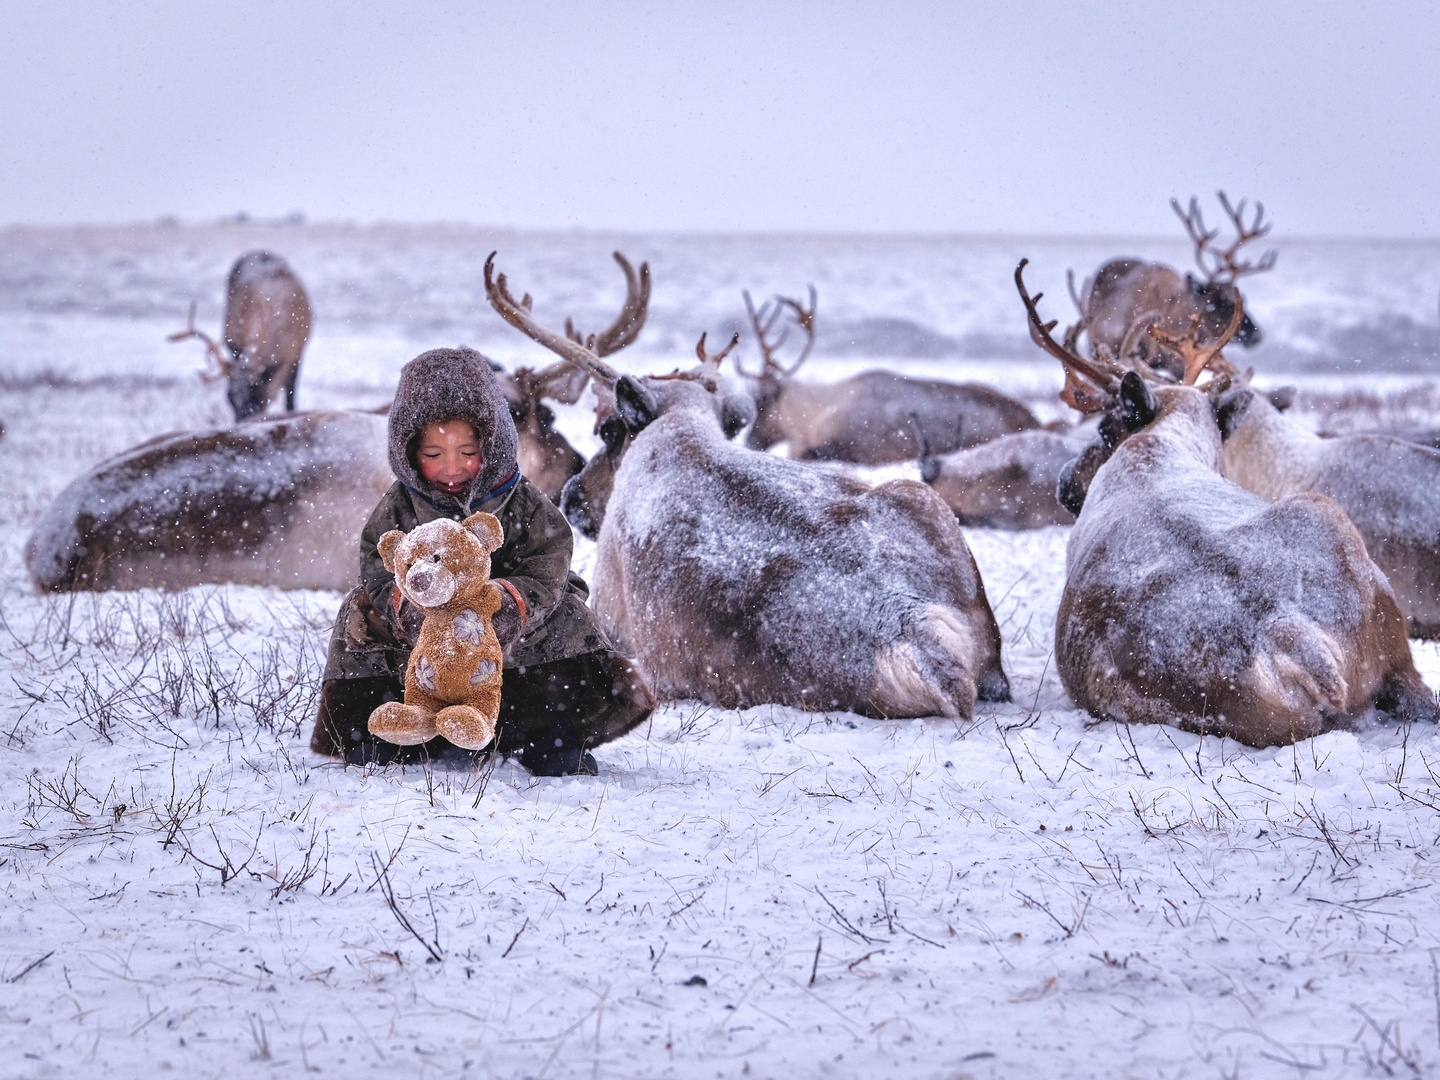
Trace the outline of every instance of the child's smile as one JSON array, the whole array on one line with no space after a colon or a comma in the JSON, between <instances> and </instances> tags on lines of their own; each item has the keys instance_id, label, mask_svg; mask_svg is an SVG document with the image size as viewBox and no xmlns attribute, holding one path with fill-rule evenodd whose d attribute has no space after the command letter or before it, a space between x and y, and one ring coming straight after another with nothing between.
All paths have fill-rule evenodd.
<instances>
[{"instance_id":1,"label":"child's smile","mask_svg":"<svg viewBox=\"0 0 1440 1080\"><path fill-rule=\"evenodd\" d=\"M483 463L477 436L471 424L462 420L451 420L428 425L421 431L416 452L419 471L426 481L450 494L461 494L469 490Z\"/></svg>"}]
</instances>

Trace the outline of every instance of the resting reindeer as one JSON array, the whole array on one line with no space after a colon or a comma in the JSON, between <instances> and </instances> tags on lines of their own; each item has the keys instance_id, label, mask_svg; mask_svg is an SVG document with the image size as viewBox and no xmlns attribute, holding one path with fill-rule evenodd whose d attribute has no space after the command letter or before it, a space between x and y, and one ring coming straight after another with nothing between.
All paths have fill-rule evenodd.
<instances>
[{"instance_id":1,"label":"resting reindeer","mask_svg":"<svg viewBox=\"0 0 1440 1080\"><path fill-rule=\"evenodd\" d=\"M523 366L510 375L501 374L500 380L518 436L518 461L521 472L557 504L566 481L584 466L584 459L555 427L555 413L543 401L547 398L568 405L576 404L585 388L589 374L564 360L537 371ZM583 336L567 318L566 335L576 342L589 342L593 352L602 358L618 352L636 340L646 320L651 289L651 277L648 263L641 263L638 273L618 250L612 254L626 278L626 297L618 317L600 335Z\"/></svg>"},{"instance_id":2,"label":"resting reindeer","mask_svg":"<svg viewBox=\"0 0 1440 1080\"><path fill-rule=\"evenodd\" d=\"M1131 367L1137 359L1158 372L1178 379L1182 373L1178 356L1146 331L1154 323L1170 336L1190 333L1192 319L1198 319L1198 342L1209 345L1225 331L1237 306L1243 312L1234 339L1246 348L1259 344L1263 334L1244 312L1237 282L1241 277L1269 270L1277 260L1275 251L1266 252L1256 263L1239 261L1240 248L1270 232L1270 224L1263 224L1263 205L1257 203L1253 218L1246 224L1246 199L1233 206L1222 191L1219 199L1235 230L1236 240L1222 252L1212 246L1220 230L1206 228L1197 199L1192 197L1187 212L1172 198L1171 204L1194 244L1197 264L1206 277L1203 281L1165 265L1132 258L1108 261L1076 294L1071 277L1072 296L1095 355L1105 354Z\"/></svg>"},{"instance_id":3,"label":"resting reindeer","mask_svg":"<svg viewBox=\"0 0 1440 1080\"><path fill-rule=\"evenodd\" d=\"M567 488L567 497L596 485L609 488L599 532L592 602L604 628L637 662L661 698L695 697L735 708L771 702L813 709L846 709L876 717L971 716L975 699L1008 700L1008 683L1001 667L999 633L972 556L952 515L932 492L912 481L896 481L872 488L849 478L734 446L728 439L754 416L748 396L722 394L701 338L702 369L683 377L623 378L585 347L541 326L493 273L493 255L485 270L489 301L506 321L613 389L615 416L624 432L612 454L598 455Z\"/></svg>"},{"instance_id":4,"label":"resting reindeer","mask_svg":"<svg viewBox=\"0 0 1440 1080\"><path fill-rule=\"evenodd\" d=\"M761 367L754 375L735 365L751 388L758 415L745 444L760 451L786 440L792 459L832 460L874 465L913 459L920 454L916 421L935 454L976 445L1005 434L1041 426L1026 406L984 385L915 379L883 371L867 371L833 384L813 384L793 378L814 347L816 296L812 285L808 308L792 299L776 296L757 311L747 291L743 297L761 356ZM799 329L805 341L795 360L785 365L778 357L791 329L780 322L787 316Z\"/></svg>"},{"instance_id":5,"label":"resting reindeer","mask_svg":"<svg viewBox=\"0 0 1440 1080\"><path fill-rule=\"evenodd\" d=\"M1226 439L1220 463L1224 476L1250 491L1274 500L1311 491L1330 497L1344 510L1364 540L1371 558L1385 573L1406 614L1411 637L1440 638L1440 450L1381 434L1367 433L1321 438L1275 407L1271 399L1243 384L1229 395Z\"/></svg>"},{"instance_id":6,"label":"resting reindeer","mask_svg":"<svg viewBox=\"0 0 1440 1080\"><path fill-rule=\"evenodd\" d=\"M375 503L394 481L386 456L386 419L382 415L351 412L313 412L237 425L232 428L164 436L106 460L62 489L29 539L25 558L33 580L42 591L172 588L219 582L298 588L349 589L359 570L352 544L343 541L358 535Z\"/></svg>"},{"instance_id":7,"label":"resting reindeer","mask_svg":"<svg viewBox=\"0 0 1440 1080\"><path fill-rule=\"evenodd\" d=\"M1055 493L1062 470L1085 445L1074 433L1039 429L1008 434L980 445L943 454L932 454L927 446L922 446L921 478L947 503L961 525L1016 530L1072 524L1076 517L1059 503Z\"/></svg>"},{"instance_id":8,"label":"resting reindeer","mask_svg":"<svg viewBox=\"0 0 1440 1080\"><path fill-rule=\"evenodd\" d=\"M296 274L282 258L265 250L244 254L231 268L227 281L223 348L194 325L195 305L191 306L188 328L170 336L170 341L200 338L219 368L216 377L228 379L227 397L238 421L264 412L283 386L287 412L295 412L295 391L301 357L311 331L312 315L308 297Z\"/></svg>"},{"instance_id":9,"label":"resting reindeer","mask_svg":"<svg viewBox=\"0 0 1440 1080\"><path fill-rule=\"evenodd\" d=\"M1063 684L1077 705L1106 720L1172 724L1193 732L1223 734L1257 747L1289 743L1353 721L1377 707L1404 721L1440 719L1440 708L1415 669L1395 595L1342 510L1330 499L1310 493L1272 502L1246 492L1219 475L1226 378L1213 379L1204 391L1192 385L1238 328L1244 306L1238 304L1225 333L1207 346L1166 338L1185 359L1184 386L1149 386L1138 373L1108 361L1089 361L1054 340L1022 281L1023 260L1014 274L1035 342L1063 363L1069 396L1105 408L1099 443L1062 480L1061 497L1078 515L1067 551L1067 580L1057 616L1055 656Z\"/></svg>"}]
</instances>

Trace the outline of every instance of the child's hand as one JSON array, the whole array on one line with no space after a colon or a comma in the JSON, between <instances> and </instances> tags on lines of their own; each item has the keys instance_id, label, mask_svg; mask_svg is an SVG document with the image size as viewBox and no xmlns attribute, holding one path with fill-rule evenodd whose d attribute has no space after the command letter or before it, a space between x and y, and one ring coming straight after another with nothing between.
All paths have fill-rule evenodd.
<instances>
[{"instance_id":1,"label":"child's hand","mask_svg":"<svg viewBox=\"0 0 1440 1080\"><path fill-rule=\"evenodd\" d=\"M393 597L399 597L398 610L393 598L389 609L391 616L389 623L392 637L413 649L417 642L424 619L424 610L401 595L397 586Z\"/></svg>"},{"instance_id":2,"label":"child's hand","mask_svg":"<svg viewBox=\"0 0 1440 1080\"><path fill-rule=\"evenodd\" d=\"M492 617L492 626L502 648L507 650L523 629L523 620L513 597L507 589L499 589L501 596L501 607Z\"/></svg>"}]
</instances>

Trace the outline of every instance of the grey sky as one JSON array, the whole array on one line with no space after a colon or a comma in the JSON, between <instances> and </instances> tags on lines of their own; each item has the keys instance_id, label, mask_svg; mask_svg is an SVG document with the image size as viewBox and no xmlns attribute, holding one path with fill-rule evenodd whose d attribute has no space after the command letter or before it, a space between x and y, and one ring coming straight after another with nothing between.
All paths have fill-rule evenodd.
<instances>
[{"instance_id":1,"label":"grey sky","mask_svg":"<svg viewBox=\"0 0 1440 1080\"><path fill-rule=\"evenodd\" d=\"M443 4L290 3L56 4L8 0L0 9L0 223L60 223L302 212L312 219L436 221L561 228L1077 233L1173 233L1167 198L1216 190L1262 198L1284 235L1440 236L1440 7L1430 3L708 4L647 3Z\"/></svg>"}]
</instances>

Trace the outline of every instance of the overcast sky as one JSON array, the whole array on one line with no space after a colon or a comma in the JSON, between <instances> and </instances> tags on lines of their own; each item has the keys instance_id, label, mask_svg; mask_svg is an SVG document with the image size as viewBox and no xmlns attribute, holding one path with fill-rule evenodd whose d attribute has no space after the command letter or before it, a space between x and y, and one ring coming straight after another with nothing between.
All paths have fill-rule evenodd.
<instances>
[{"instance_id":1,"label":"overcast sky","mask_svg":"<svg viewBox=\"0 0 1440 1080\"><path fill-rule=\"evenodd\" d=\"M459 221L524 227L716 230L1118 234L1173 233L1168 198L1225 190L1263 200L1283 235L1440 236L1440 7L1432 3L997 3L959 4L523 3L36 3L0 3L0 223L65 223L303 213L311 220Z\"/></svg>"}]
</instances>

